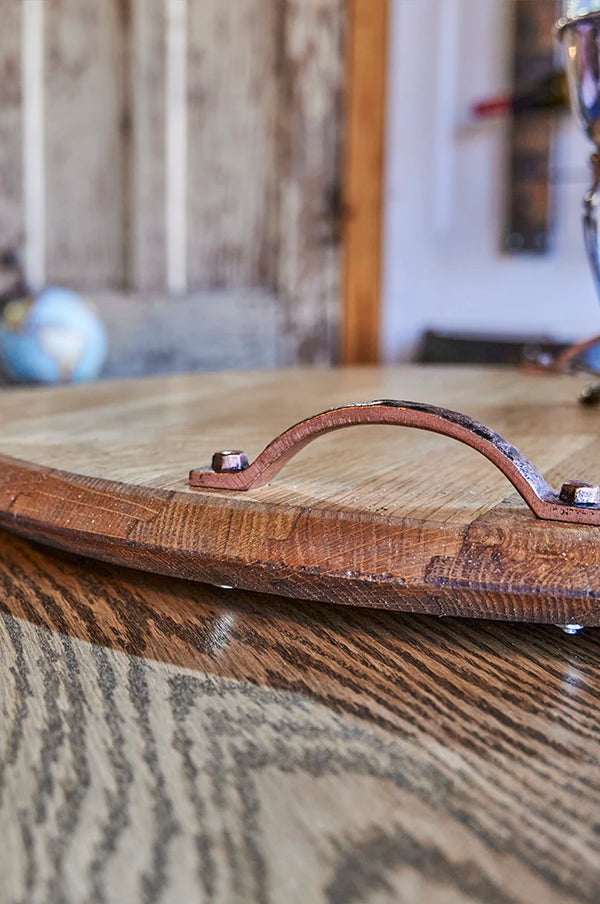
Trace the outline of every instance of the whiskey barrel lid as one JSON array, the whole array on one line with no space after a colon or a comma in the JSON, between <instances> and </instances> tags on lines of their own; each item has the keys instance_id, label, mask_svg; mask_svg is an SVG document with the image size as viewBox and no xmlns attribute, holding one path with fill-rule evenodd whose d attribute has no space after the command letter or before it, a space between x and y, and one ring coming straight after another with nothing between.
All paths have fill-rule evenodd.
<instances>
[{"instance_id":1,"label":"whiskey barrel lid","mask_svg":"<svg viewBox=\"0 0 600 904\"><path fill-rule=\"evenodd\" d=\"M417 430L385 426L354 427L316 440L288 463L269 485L245 491L189 488L189 469L209 466L215 451L243 449L251 462L271 440L295 422L333 406L373 399L410 399L461 411L500 433L533 462L553 487L573 478L600 484L600 411L578 407L575 395L584 382L574 377L529 375L496 369L407 367L391 369L315 370L161 377L72 388L6 390L0 394L0 525L26 536L67 550L137 568L223 585L345 604L454 615L559 623L600 624L600 525L562 523L537 519L503 474L481 455L449 438Z\"/></svg>"}]
</instances>

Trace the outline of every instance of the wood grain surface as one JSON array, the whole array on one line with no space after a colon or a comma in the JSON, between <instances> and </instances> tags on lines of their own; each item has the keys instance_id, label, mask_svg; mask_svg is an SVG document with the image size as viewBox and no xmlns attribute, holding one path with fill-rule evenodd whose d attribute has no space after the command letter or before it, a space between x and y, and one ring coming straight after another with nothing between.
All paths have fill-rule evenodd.
<instances>
[{"instance_id":1,"label":"wood grain surface","mask_svg":"<svg viewBox=\"0 0 600 904\"><path fill-rule=\"evenodd\" d=\"M2 902L20 902L296 902L540 903L597 902L600 892L600 828L599 633L589 629L573 639L551 627L507 625L344 608L226 590L140 573L52 551L0 532L0 807Z\"/></svg>"},{"instance_id":2,"label":"wood grain surface","mask_svg":"<svg viewBox=\"0 0 600 904\"><path fill-rule=\"evenodd\" d=\"M481 456L451 440L412 430L384 427L355 428L318 440L290 463L270 486L240 494L229 491L191 491L187 485L188 469L209 464L214 450L243 447L252 458L286 426L330 406L359 400L403 397L461 410L502 433L535 463L553 486L577 477L600 483L597 412L576 405L577 378L523 375L514 371L417 367L386 370L290 371L186 376L99 384L81 389L18 390L1 395L0 523L26 536L113 562L216 584L353 605L398 608L444 615L469 615L504 619L600 624L600 548L598 528L537 520L501 474Z\"/></svg>"}]
</instances>

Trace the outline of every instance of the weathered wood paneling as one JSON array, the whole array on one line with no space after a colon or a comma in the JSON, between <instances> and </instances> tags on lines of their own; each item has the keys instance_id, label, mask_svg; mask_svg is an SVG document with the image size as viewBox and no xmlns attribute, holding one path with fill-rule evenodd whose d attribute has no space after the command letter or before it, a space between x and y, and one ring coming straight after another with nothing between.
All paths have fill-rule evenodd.
<instances>
[{"instance_id":1,"label":"weathered wood paneling","mask_svg":"<svg viewBox=\"0 0 600 904\"><path fill-rule=\"evenodd\" d=\"M196 293L180 298L111 294L95 295L93 299L108 329L110 349L104 375L110 377L126 377L157 373L274 367L279 363L279 313L277 299L273 292L259 287L254 289L226 289Z\"/></svg>"},{"instance_id":2,"label":"weathered wood paneling","mask_svg":"<svg viewBox=\"0 0 600 904\"><path fill-rule=\"evenodd\" d=\"M250 358L264 365L273 361L330 362L334 356L339 308L340 172L346 0L235 0L180 0L187 8L187 225L180 219L177 237L186 248L189 290L261 288L264 298L278 296L279 348ZM44 73L42 92L44 143L39 160L46 173L38 220L47 226L39 241L40 261L46 258L46 280L94 292L126 288L155 295L165 289L168 239L169 184L166 149L169 135L167 53L170 32L164 0L45 0ZM0 130L2 136L0 222L3 244L18 244L22 232L20 107L19 84L20 2L10 0L0 41L0 61L4 68ZM223 348L234 347L245 329L258 335L261 327L256 305L238 308L239 292L229 321L223 321ZM185 327L180 333L184 360L215 359L212 347L191 345ZM221 296L194 295L197 304L219 305ZM133 306L128 304L122 327L127 334ZM248 366L248 361L237 353L228 364Z\"/></svg>"},{"instance_id":3,"label":"weathered wood paneling","mask_svg":"<svg viewBox=\"0 0 600 904\"><path fill-rule=\"evenodd\" d=\"M2 3L0 37L0 249L17 248L21 245L23 237L22 174L22 141L20 48L21 5L11 0L6 0Z\"/></svg>"},{"instance_id":4,"label":"weathered wood paneling","mask_svg":"<svg viewBox=\"0 0 600 904\"><path fill-rule=\"evenodd\" d=\"M49 280L82 286L104 287L122 284L126 269L127 246L125 230L127 208L125 139L127 120L124 114L124 47L127 4L118 0L46 0L46 161L47 183L47 271Z\"/></svg>"},{"instance_id":5,"label":"weathered wood paneling","mask_svg":"<svg viewBox=\"0 0 600 904\"><path fill-rule=\"evenodd\" d=\"M137 0L132 4L129 39L130 87L132 130L131 155L128 162L131 169L131 252L130 287L142 290L164 289L165 283L165 32L164 0Z\"/></svg>"},{"instance_id":6,"label":"weathered wood paneling","mask_svg":"<svg viewBox=\"0 0 600 904\"><path fill-rule=\"evenodd\" d=\"M343 0L287 0L282 6L281 40L278 169L280 200L278 227L279 247L278 282L285 319L285 337L287 360L305 363L330 362L336 354L340 304L340 236L342 209L341 158L345 31L347 2Z\"/></svg>"},{"instance_id":7,"label":"weathered wood paneling","mask_svg":"<svg viewBox=\"0 0 600 904\"><path fill-rule=\"evenodd\" d=\"M227 287L262 284L269 280L271 255L268 221L275 182L275 126L277 91L275 72L276 2L272 0L237 0L225 3L220 0L192 0L189 6L188 135L188 271L190 287Z\"/></svg>"}]
</instances>

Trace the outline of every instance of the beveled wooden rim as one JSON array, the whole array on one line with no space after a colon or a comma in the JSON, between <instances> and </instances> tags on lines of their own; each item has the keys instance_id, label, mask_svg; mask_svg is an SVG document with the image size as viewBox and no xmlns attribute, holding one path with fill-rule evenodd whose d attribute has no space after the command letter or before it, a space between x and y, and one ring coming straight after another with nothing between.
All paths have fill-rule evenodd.
<instances>
[{"instance_id":1,"label":"beveled wooden rim","mask_svg":"<svg viewBox=\"0 0 600 904\"><path fill-rule=\"evenodd\" d=\"M0 525L23 536L60 549L128 567L218 585L332 603L443 615L560 624L600 625L600 606L590 593L585 572L573 565L565 588L564 560L561 586L554 585L552 569L547 569L534 586L515 585L493 572L482 572L478 582L457 572L447 576L439 572L439 525L375 518L367 526L375 546L384 540L388 550L401 549L409 535L433 567L417 579L404 577L409 563L401 557L379 573L348 567L356 548L356 533L348 529L351 521L364 529L364 519L357 513L344 513L305 506L285 512L276 504L225 494L165 491L64 472L0 455ZM468 525L444 523L444 531L464 546L470 542ZM245 539L233 553L230 540L237 535ZM516 508L513 518L531 517L527 511ZM271 540L275 518L280 539ZM215 522L222 522L226 529L214 530Z\"/></svg>"}]
</instances>

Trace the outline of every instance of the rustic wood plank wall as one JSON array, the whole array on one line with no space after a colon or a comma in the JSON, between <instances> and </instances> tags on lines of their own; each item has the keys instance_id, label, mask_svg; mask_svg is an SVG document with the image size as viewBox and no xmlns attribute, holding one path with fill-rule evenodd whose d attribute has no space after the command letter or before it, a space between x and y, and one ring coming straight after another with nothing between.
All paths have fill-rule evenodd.
<instances>
[{"instance_id":1,"label":"rustic wood plank wall","mask_svg":"<svg viewBox=\"0 0 600 904\"><path fill-rule=\"evenodd\" d=\"M342 203L341 160L342 156L347 0L285 0L282 11L280 50L279 211L277 229L279 238L277 284L283 302L285 358L288 362L327 363L337 356L340 309L340 262Z\"/></svg>"},{"instance_id":2,"label":"rustic wood plank wall","mask_svg":"<svg viewBox=\"0 0 600 904\"><path fill-rule=\"evenodd\" d=\"M260 324L247 324L248 316L259 316L256 303L246 307L244 299L262 297L266 339L262 364L273 363L273 332L277 335L276 363L331 362L337 356L340 281L341 181L347 0L238 0L234 3L199 0L40 0L35 16L22 17L21 0L6 0L7 13L0 43L3 102L0 108L1 159L0 246L20 248L33 287L50 282L76 287L93 298L119 331L114 292L125 291L137 299L137 330L129 302L125 333L133 340L147 334L144 297L152 297L155 316L160 295L163 299L162 323L171 317L171 295L190 295L209 307L211 291L228 291L229 328L240 338L246 330L260 334ZM28 154L23 167L22 108L29 109ZM21 42L28 52L29 80L22 89L26 66L18 55ZM189 348L173 358L173 369L190 359ZM26 229L23 212L25 195L30 199ZM229 365L248 366L248 360L231 359ZM238 339L224 347L244 347ZM147 347L138 351L148 361Z\"/></svg>"},{"instance_id":3,"label":"rustic wood plank wall","mask_svg":"<svg viewBox=\"0 0 600 904\"><path fill-rule=\"evenodd\" d=\"M101 311L109 335L109 354L105 371L113 377L130 377L148 374L199 371L219 371L234 366L239 369L275 368L280 362L278 325L279 321L277 295L261 287L249 288L240 288L191 292L179 297L166 299L160 294L145 293L141 302L139 296L113 292L95 295L95 302Z\"/></svg>"},{"instance_id":4,"label":"rustic wood plank wall","mask_svg":"<svg viewBox=\"0 0 600 904\"><path fill-rule=\"evenodd\" d=\"M237 0L233 4L215 0L192 2L189 7L189 86L188 233L187 240L189 286L216 287L263 285L272 281L272 258L268 222L273 213L273 198L277 176L275 168L275 139L276 109L275 46L277 7L275 0Z\"/></svg>"},{"instance_id":5,"label":"rustic wood plank wall","mask_svg":"<svg viewBox=\"0 0 600 904\"><path fill-rule=\"evenodd\" d=\"M120 0L105 0L101 3L77 0L45 0L45 134L47 226L46 241L47 278L50 282L73 284L81 288L124 285L126 269L126 251L125 218L127 210L126 131L124 47L126 28Z\"/></svg>"},{"instance_id":6,"label":"rustic wood plank wall","mask_svg":"<svg viewBox=\"0 0 600 904\"><path fill-rule=\"evenodd\" d=\"M3 247L15 247L20 245L23 237L22 172L22 104L20 40L21 26L21 4L10 3L2 10L2 28L0 28L0 233Z\"/></svg>"},{"instance_id":7,"label":"rustic wood plank wall","mask_svg":"<svg viewBox=\"0 0 600 904\"><path fill-rule=\"evenodd\" d=\"M165 182L165 72L166 62L164 0L136 0L131 9L129 50L130 70L131 127L132 133L130 165L131 169L130 266L130 287L139 291L161 290L165 288L166 258L166 228L164 212Z\"/></svg>"}]
</instances>

